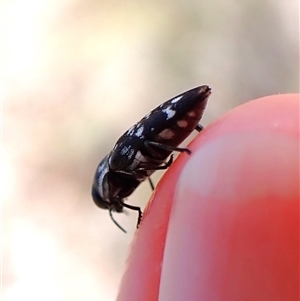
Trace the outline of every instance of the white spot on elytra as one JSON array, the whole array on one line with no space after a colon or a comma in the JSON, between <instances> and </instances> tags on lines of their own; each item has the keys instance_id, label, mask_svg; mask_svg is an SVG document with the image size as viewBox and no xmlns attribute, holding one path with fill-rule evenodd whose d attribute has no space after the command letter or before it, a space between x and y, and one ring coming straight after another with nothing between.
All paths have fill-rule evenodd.
<instances>
[{"instance_id":1,"label":"white spot on elytra","mask_svg":"<svg viewBox=\"0 0 300 301\"><path fill-rule=\"evenodd\" d=\"M152 113L148 113L148 114L144 116L144 119L148 119L151 114Z\"/></svg>"},{"instance_id":2,"label":"white spot on elytra","mask_svg":"<svg viewBox=\"0 0 300 301\"><path fill-rule=\"evenodd\" d=\"M171 118L175 115L176 111L174 110L172 110L172 106L167 107L166 109L162 110L163 112L167 114L167 120Z\"/></svg>"},{"instance_id":3,"label":"white spot on elytra","mask_svg":"<svg viewBox=\"0 0 300 301\"><path fill-rule=\"evenodd\" d=\"M159 133L159 137L163 139L168 140L173 138L175 134L171 129L167 129L163 130L163 131Z\"/></svg>"},{"instance_id":4,"label":"white spot on elytra","mask_svg":"<svg viewBox=\"0 0 300 301\"><path fill-rule=\"evenodd\" d=\"M128 157L130 160L132 156L133 156L135 152L135 150L130 148L130 150L127 156L128 156Z\"/></svg>"},{"instance_id":5,"label":"white spot on elytra","mask_svg":"<svg viewBox=\"0 0 300 301\"><path fill-rule=\"evenodd\" d=\"M187 127L188 123L186 120L179 120L178 122L177 120L177 124L180 128L184 128Z\"/></svg>"},{"instance_id":6,"label":"white spot on elytra","mask_svg":"<svg viewBox=\"0 0 300 301\"><path fill-rule=\"evenodd\" d=\"M154 131L154 128L152 126L151 131Z\"/></svg>"},{"instance_id":7,"label":"white spot on elytra","mask_svg":"<svg viewBox=\"0 0 300 301\"><path fill-rule=\"evenodd\" d=\"M131 136L133 134L135 127L136 126L132 126L127 132L128 133L126 134Z\"/></svg>"},{"instance_id":8,"label":"white spot on elytra","mask_svg":"<svg viewBox=\"0 0 300 301\"><path fill-rule=\"evenodd\" d=\"M126 155L124 154L128 153L128 151L129 151L131 147L129 146L125 146L121 149L120 154L122 155Z\"/></svg>"},{"instance_id":9,"label":"white spot on elytra","mask_svg":"<svg viewBox=\"0 0 300 301\"><path fill-rule=\"evenodd\" d=\"M135 136L140 137L142 138L142 134L144 130L144 126L142 124L137 130L135 134Z\"/></svg>"},{"instance_id":10,"label":"white spot on elytra","mask_svg":"<svg viewBox=\"0 0 300 301\"><path fill-rule=\"evenodd\" d=\"M195 111L190 111L186 114L190 117L195 117L196 115Z\"/></svg>"},{"instance_id":11,"label":"white spot on elytra","mask_svg":"<svg viewBox=\"0 0 300 301\"><path fill-rule=\"evenodd\" d=\"M173 104L179 101L183 96L177 96L179 97L175 97L171 102Z\"/></svg>"}]
</instances>

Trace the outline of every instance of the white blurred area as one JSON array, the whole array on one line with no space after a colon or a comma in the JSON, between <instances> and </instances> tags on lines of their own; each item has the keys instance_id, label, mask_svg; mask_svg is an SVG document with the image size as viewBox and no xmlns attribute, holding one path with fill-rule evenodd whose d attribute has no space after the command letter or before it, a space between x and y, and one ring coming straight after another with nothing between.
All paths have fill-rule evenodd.
<instances>
[{"instance_id":1,"label":"white blurred area","mask_svg":"<svg viewBox=\"0 0 300 301\"><path fill-rule=\"evenodd\" d=\"M202 84L209 84L213 90L202 124L206 125L231 108L254 98L270 94L299 92L299 31L298 0L281 1L239 0L221 1L148 1L18 0L3 0L2 4L1 79L2 115L2 165L2 300L45 300L115 300L133 235L137 216L133 211L126 215L115 214L115 218L129 231L126 236L110 221L108 212L96 208L90 196L92 178L97 165L121 134L158 104L186 90ZM147 182L127 201L144 207L151 193Z\"/></svg>"}]
</instances>

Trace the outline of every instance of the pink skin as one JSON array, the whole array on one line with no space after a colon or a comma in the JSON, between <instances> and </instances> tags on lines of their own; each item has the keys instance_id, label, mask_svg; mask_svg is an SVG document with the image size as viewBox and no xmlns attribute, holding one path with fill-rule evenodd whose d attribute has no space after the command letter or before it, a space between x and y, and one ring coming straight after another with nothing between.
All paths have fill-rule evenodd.
<instances>
[{"instance_id":1,"label":"pink skin","mask_svg":"<svg viewBox=\"0 0 300 301\"><path fill-rule=\"evenodd\" d=\"M299 300L299 95L275 95L258 99L237 107L204 129L189 146L193 155L182 154L169 169L158 185L145 211L142 222L134 240L119 291L118 301L141 300L145 301L220 300L240 301L251 300L262 301Z\"/></svg>"}]
</instances>

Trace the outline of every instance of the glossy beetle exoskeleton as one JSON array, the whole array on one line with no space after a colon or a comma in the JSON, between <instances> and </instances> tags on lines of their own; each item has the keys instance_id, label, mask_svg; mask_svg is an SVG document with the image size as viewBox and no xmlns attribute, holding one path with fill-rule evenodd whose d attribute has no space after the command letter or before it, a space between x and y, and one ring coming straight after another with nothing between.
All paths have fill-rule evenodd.
<instances>
[{"instance_id":1,"label":"glossy beetle exoskeleton","mask_svg":"<svg viewBox=\"0 0 300 301\"><path fill-rule=\"evenodd\" d=\"M204 112L211 90L208 86L204 85L183 93L165 102L153 110L122 135L116 143L113 149L99 164L96 171L92 188L92 197L97 206L103 209L108 209L111 217L115 224L123 231L126 231L113 219L112 212L123 212L123 207L138 211L137 227L141 221L142 213L140 207L128 205L123 200L130 195L137 187L142 182L148 178L153 186L149 176L157 170L167 169L173 163L173 151L192 153L186 148L182 148L178 147L190 134L194 129L201 131L202 127L198 124Z\"/></svg>"}]
</instances>

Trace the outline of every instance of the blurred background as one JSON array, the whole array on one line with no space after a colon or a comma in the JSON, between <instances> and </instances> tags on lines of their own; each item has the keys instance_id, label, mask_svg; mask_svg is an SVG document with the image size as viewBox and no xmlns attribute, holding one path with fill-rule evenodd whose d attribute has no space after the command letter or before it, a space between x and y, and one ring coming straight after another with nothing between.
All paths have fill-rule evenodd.
<instances>
[{"instance_id":1,"label":"blurred background","mask_svg":"<svg viewBox=\"0 0 300 301\"><path fill-rule=\"evenodd\" d=\"M157 105L178 94L199 85L207 84L214 90L201 124L205 126L230 109L254 98L271 94L299 92L299 29L298 0L288 0L170 1L32 0L2 0L1 81L2 113L2 256L2 296L5 301L20 300L115 300L135 229L137 213L115 214L115 218L129 233L125 235L112 223L107 212L96 207L90 196L91 184L97 164L112 148L117 139L132 125ZM129 198L128 203L144 207L151 194L150 186L146 182Z\"/></svg>"}]
</instances>

